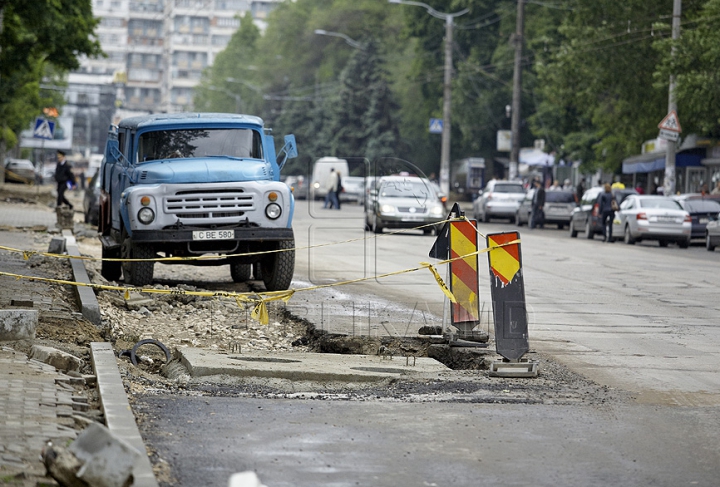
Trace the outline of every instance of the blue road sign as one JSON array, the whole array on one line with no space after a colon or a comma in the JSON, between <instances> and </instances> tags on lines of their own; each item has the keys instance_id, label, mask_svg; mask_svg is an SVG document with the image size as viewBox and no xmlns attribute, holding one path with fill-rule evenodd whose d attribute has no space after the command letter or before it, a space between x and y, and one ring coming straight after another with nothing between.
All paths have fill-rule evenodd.
<instances>
[{"instance_id":1,"label":"blue road sign","mask_svg":"<svg viewBox=\"0 0 720 487\"><path fill-rule=\"evenodd\" d=\"M50 121L41 117L36 118L33 133L33 137L48 140L53 140L54 136L55 122Z\"/></svg>"},{"instance_id":2,"label":"blue road sign","mask_svg":"<svg viewBox=\"0 0 720 487\"><path fill-rule=\"evenodd\" d=\"M441 134L443 130L443 121L444 120L440 119L431 118L429 122L429 132L435 134Z\"/></svg>"}]
</instances>

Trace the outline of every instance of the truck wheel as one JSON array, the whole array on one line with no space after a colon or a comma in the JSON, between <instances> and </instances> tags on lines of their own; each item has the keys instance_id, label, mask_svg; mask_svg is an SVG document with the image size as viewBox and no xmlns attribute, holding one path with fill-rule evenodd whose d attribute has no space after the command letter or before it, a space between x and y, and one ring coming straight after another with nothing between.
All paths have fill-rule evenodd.
<instances>
[{"instance_id":1,"label":"truck wheel","mask_svg":"<svg viewBox=\"0 0 720 487\"><path fill-rule=\"evenodd\" d=\"M295 255L295 251L285 249L294 249L295 245L294 240L281 241L276 245L276 249L281 251L266 256L261 262L261 269L262 279L268 291L279 291L289 289L294 273Z\"/></svg>"},{"instance_id":2,"label":"truck wheel","mask_svg":"<svg viewBox=\"0 0 720 487\"><path fill-rule=\"evenodd\" d=\"M122 271L122 263L119 261L107 261L103 260L101 263L101 274L107 281L117 281L120 279ZM102 251L102 259L111 258L119 258L120 256L119 252L107 250L103 248Z\"/></svg>"},{"instance_id":3,"label":"truck wheel","mask_svg":"<svg viewBox=\"0 0 720 487\"><path fill-rule=\"evenodd\" d=\"M234 282L245 282L249 280L251 276L252 264L244 264L236 262L231 262L230 267L231 275Z\"/></svg>"},{"instance_id":4,"label":"truck wheel","mask_svg":"<svg viewBox=\"0 0 720 487\"><path fill-rule=\"evenodd\" d=\"M123 262L122 265L125 283L135 286L143 286L151 284L153 279L154 262L136 262ZM123 259L151 259L155 257L155 253L152 247L146 244L136 244L126 237L123 242L121 251Z\"/></svg>"}]
</instances>

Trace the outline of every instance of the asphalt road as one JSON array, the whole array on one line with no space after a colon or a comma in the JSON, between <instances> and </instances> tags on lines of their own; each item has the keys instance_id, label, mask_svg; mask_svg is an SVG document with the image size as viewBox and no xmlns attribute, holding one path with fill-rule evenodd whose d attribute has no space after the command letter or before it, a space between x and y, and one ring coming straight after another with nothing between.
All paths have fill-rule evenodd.
<instances>
[{"instance_id":1,"label":"asphalt road","mask_svg":"<svg viewBox=\"0 0 720 487\"><path fill-rule=\"evenodd\" d=\"M717 326L720 304L717 298L720 281L720 252L707 252L701 244L684 250L672 245L661 249L655 241L633 245L569 237L568 231L552 228L531 230L521 226L521 244L531 348L548 353L597 382L636 392L647 403L720 406L720 330ZM427 270L375 280L372 276L417 267L426 257L435 239L418 233L405 235L384 235L374 239L298 251L296 279L318 284L363 277L372 278L362 283L334 288L313 304L312 296L304 304L317 320L322 301L323 321L331 331L371 333L386 331L411 334L433 315L443 317L443 294ZM363 232L361 207L345 205L339 213L300 203L295 219L296 243L307 241L309 245L373 236ZM481 308L491 309L487 260L481 253L479 266ZM515 224L499 221L477 226L483 234L517 230ZM388 306L401 312L391 319L373 313ZM305 296L299 292L294 305ZM373 303L368 319L368 303Z\"/></svg>"},{"instance_id":2,"label":"asphalt road","mask_svg":"<svg viewBox=\"0 0 720 487\"><path fill-rule=\"evenodd\" d=\"M134 406L145 418L143 430L147 443L172 465L177 481L166 485L223 486L232 472L255 469L268 487L286 486L511 485L544 485L605 486L610 485L715 486L720 471L720 375L717 289L720 252L710 253L700 246L685 250L651 243L631 246L570 238L566 231L521 229L522 254L530 322L530 348L549 354L572 369L608 387L629 392L635 399L598 405L423 403L364 401L142 395ZM295 218L296 245L314 247L298 251L295 287L335 283L351 279L370 278L366 282L296 293L289 305L333 329L356 333L414 334L417 325L442 319L442 294L427 269L375 280L372 276L415 267L424 260L435 238L420 235L391 235L369 240L346 241L364 238L361 208L346 204L339 212L299 203ZM481 299L489 301L487 260L480 258ZM479 225L483 233L513 230L515 226L501 222Z\"/></svg>"}]
</instances>

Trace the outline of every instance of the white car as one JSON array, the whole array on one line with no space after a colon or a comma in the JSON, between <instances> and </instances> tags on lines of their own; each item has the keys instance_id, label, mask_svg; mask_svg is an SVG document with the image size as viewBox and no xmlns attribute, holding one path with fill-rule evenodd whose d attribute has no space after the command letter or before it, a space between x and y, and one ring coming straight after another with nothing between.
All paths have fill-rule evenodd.
<instances>
[{"instance_id":1,"label":"white car","mask_svg":"<svg viewBox=\"0 0 720 487\"><path fill-rule=\"evenodd\" d=\"M626 243L631 245L642 240L657 240L662 248L667 246L669 242L675 242L682 248L687 248L690 244L692 225L690 214L684 210L677 201L665 196L643 195L630 195L621 203L620 208L615 214L613 222L613 238L623 238Z\"/></svg>"},{"instance_id":2,"label":"white car","mask_svg":"<svg viewBox=\"0 0 720 487\"><path fill-rule=\"evenodd\" d=\"M485 222L489 222L491 218L505 218L511 221L515 220L516 214L521 202L525 196L526 192L521 182L512 181L490 180L484 190L480 191L478 196L473 203L473 215L476 220Z\"/></svg>"}]
</instances>

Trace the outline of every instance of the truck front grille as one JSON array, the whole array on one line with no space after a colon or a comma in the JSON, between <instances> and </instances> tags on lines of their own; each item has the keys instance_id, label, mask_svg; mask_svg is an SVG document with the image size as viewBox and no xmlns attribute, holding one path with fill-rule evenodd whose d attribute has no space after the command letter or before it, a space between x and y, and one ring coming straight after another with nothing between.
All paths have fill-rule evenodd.
<instances>
[{"instance_id":1,"label":"truck front grille","mask_svg":"<svg viewBox=\"0 0 720 487\"><path fill-rule=\"evenodd\" d=\"M231 190L197 191L183 191L164 198L164 210L166 214L173 214L182 219L206 219L233 218L242 217L246 212L255 210L253 194L245 193L241 190L235 189Z\"/></svg>"}]
</instances>

